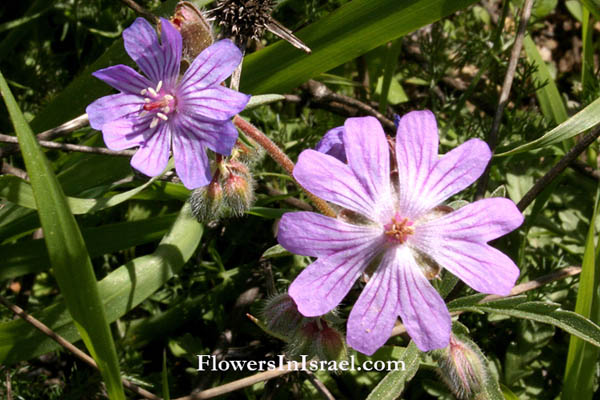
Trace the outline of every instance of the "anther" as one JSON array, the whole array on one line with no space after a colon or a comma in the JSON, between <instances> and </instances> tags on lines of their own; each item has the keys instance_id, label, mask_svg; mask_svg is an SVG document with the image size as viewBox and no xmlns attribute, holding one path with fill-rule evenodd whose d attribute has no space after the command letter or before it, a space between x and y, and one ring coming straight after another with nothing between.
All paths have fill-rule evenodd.
<instances>
[{"instance_id":1,"label":"anther","mask_svg":"<svg viewBox=\"0 0 600 400\"><path fill-rule=\"evenodd\" d=\"M168 119L168 117L164 114L160 112L159 112L155 115L160 118L164 120L165 121L169 120Z\"/></svg>"},{"instance_id":2,"label":"anther","mask_svg":"<svg viewBox=\"0 0 600 400\"><path fill-rule=\"evenodd\" d=\"M155 117L154 117L151 122L149 127L152 129L156 127L158 125L159 119Z\"/></svg>"},{"instance_id":3,"label":"anther","mask_svg":"<svg viewBox=\"0 0 600 400\"><path fill-rule=\"evenodd\" d=\"M170 111L170 107L168 106L166 106L162 108L162 111L165 113L163 114L168 114Z\"/></svg>"},{"instance_id":4,"label":"anther","mask_svg":"<svg viewBox=\"0 0 600 400\"><path fill-rule=\"evenodd\" d=\"M147 89L149 93L150 93L152 97L157 97L158 95L156 91L151 87L150 87Z\"/></svg>"},{"instance_id":5,"label":"anther","mask_svg":"<svg viewBox=\"0 0 600 400\"><path fill-rule=\"evenodd\" d=\"M170 101L174 99L174 97L172 95L168 94L167 93L164 97L164 99L167 99L165 100Z\"/></svg>"},{"instance_id":6,"label":"anther","mask_svg":"<svg viewBox=\"0 0 600 400\"><path fill-rule=\"evenodd\" d=\"M146 98L144 99L145 103L149 103L152 101L148 98Z\"/></svg>"},{"instance_id":7,"label":"anther","mask_svg":"<svg viewBox=\"0 0 600 400\"><path fill-rule=\"evenodd\" d=\"M140 92L141 95L144 96L146 95L147 91L147 89L142 89Z\"/></svg>"},{"instance_id":8,"label":"anther","mask_svg":"<svg viewBox=\"0 0 600 400\"><path fill-rule=\"evenodd\" d=\"M162 87L163 81L161 81L163 80L159 81L155 90L156 93L160 92L160 90Z\"/></svg>"}]
</instances>

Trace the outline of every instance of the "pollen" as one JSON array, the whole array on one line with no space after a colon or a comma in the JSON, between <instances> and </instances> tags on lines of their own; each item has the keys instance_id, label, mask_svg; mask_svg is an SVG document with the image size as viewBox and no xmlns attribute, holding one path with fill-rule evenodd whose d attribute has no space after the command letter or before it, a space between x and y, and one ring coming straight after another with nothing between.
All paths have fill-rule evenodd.
<instances>
[{"instance_id":1,"label":"pollen","mask_svg":"<svg viewBox=\"0 0 600 400\"><path fill-rule=\"evenodd\" d=\"M403 244L407 240L410 235L414 234L414 223L406 218L403 217L398 214L396 214L392 219L390 223L384 225L385 233L388 241L394 243L399 244Z\"/></svg>"}]
</instances>

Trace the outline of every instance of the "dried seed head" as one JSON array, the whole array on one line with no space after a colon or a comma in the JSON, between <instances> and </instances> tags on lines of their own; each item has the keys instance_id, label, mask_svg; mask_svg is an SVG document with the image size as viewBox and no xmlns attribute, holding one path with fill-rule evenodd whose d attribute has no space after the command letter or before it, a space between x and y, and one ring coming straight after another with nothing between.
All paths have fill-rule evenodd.
<instances>
[{"instance_id":1,"label":"dried seed head","mask_svg":"<svg viewBox=\"0 0 600 400\"><path fill-rule=\"evenodd\" d=\"M267 25L270 21L270 15L274 5L274 1L270 0L218 0L216 8L210 11L210 15L215 18L222 30L224 36L234 39L238 45L244 45L248 39L252 39L257 40L261 38Z\"/></svg>"}]
</instances>

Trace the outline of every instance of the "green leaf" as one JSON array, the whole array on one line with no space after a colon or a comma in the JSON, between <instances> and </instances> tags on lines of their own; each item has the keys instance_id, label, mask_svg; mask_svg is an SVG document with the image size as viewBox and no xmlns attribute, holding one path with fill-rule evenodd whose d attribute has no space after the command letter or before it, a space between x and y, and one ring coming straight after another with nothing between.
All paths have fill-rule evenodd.
<instances>
[{"instance_id":1,"label":"green leaf","mask_svg":"<svg viewBox=\"0 0 600 400\"><path fill-rule=\"evenodd\" d=\"M88 349L95 360L106 384L110 399L125 399L115 347L106 317L104 308L99 296L97 284L92 265L81 234L59 183L16 102L2 74L0 72L0 89L17 135L33 191L49 255L54 271L56 279L73 320Z\"/></svg>"},{"instance_id":2,"label":"green leaf","mask_svg":"<svg viewBox=\"0 0 600 400\"><path fill-rule=\"evenodd\" d=\"M98 211L115 206L128 200L142 191L161 176L156 176L144 184L125 192L108 197L95 199L90 199L66 197L66 200L73 214L86 214L92 212ZM15 176L9 175L0 176L0 197L22 207L33 209L37 209L32 188L27 182Z\"/></svg>"},{"instance_id":3,"label":"green leaf","mask_svg":"<svg viewBox=\"0 0 600 400\"><path fill-rule=\"evenodd\" d=\"M537 139L511 150L494 155L499 157L511 155L542 148L558 143L578 135L597 125L600 121L600 97L582 110L564 122L554 128L541 137Z\"/></svg>"},{"instance_id":4,"label":"green leaf","mask_svg":"<svg viewBox=\"0 0 600 400\"><path fill-rule=\"evenodd\" d=\"M99 294L106 311L107 320L112 322L124 315L159 289L189 260L199 244L203 229L191 213L189 204L185 203L174 224L163 238L155 251L151 254L136 258L112 272L98 283ZM59 348L58 344L22 320L14 320L0 324L0 364L11 364L32 358ZM67 340L74 342L80 339L73 321L62 302L58 302L33 315Z\"/></svg>"},{"instance_id":5,"label":"green leaf","mask_svg":"<svg viewBox=\"0 0 600 400\"><path fill-rule=\"evenodd\" d=\"M590 12L588 8L584 6L582 13L582 45L583 49L581 71L581 83L584 90L589 86L589 80L594 78L594 47L592 38L593 34L593 19L590 18Z\"/></svg>"},{"instance_id":6,"label":"green leaf","mask_svg":"<svg viewBox=\"0 0 600 400\"><path fill-rule=\"evenodd\" d=\"M168 383L167 357L166 353L166 349L164 350L163 351L163 356L162 371L161 375L162 387L163 400L170 400L169 388Z\"/></svg>"},{"instance_id":7,"label":"green leaf","mask_svg":"<svg viewBox=\"0 0 600 400\"><path fill-rule=\"evenodd\" d=\"M295 210L288 209L272 208L264 207L252 207L245 213L248 214L258 216L267 219L276 219L280 218L284 213L289 212L295 211Z\"/></svg>"},{"instance_id":8,"label":"green leaf","mask_svg":"<svg viewBox=\"0 0 600 400\"><path fill-rule=\"evenodd\" d=\"M82 229L82 233L90 258L118 251L160 239L175 220L175 215L164 216L137 221L110 224L94 228ZM49 269L50 263L45 243L43 239L34 239L0 246L0 253L4 259L0 273L0 281L24 275L30 273L38 273Z\"/></svg>"},{"instance_id":9,"label":"green leaf","mask_svg":"<svg viewBox=\"0 0 600 400\"><path fill-rule=\"evenodd\" d=\"M570 340L565 372L562 399L575 398L584 400L591 399L594 392L594 379L597 361L600 353L598 349L576 337L572 336ZM595 234L595 222L598 216L600 199L600 185L598 185L594 210L588 231L584 253L575 309L576 313L597 323L600 321L600 306L597 291L600 284L600 261L596 260L596 247L594 242Z\"/></svg>"},{"instance_id":10,"label":"green leaf","mask_svg":"<svg viewBox=\"0 0 600 400\"><path fill-rule=\"evenodd\" d=\"M586 8L593 14L595 18L600 20L600 0L581 0L581 1L585 7Z\"/></svg>"},{"instance_id":11,"label":"green leaf","mask_svg":"<svg viewBox=\"0 0 600 400\"><path fill-rule=\"evenodd\" d=\"M534 301L526 302L526 296L515 296L485 303L468 306L456 306L450 307L451 303L448 304L450 311L465 311L495 313L508 316L536 321L552 325L580 338L596 347L600 347L600 327L588 319L576 313L559 309L560 305L555 303Z\"/></svg>"},{"instance_id":12,"label":"green leaf","mask_svg":"<svg viewBox=\"0 0 600 400\"><path fill-rule=\"evenodd\" d=\"M536 91L536 96L540 105L542 112L546 118L553 121L556 125L560 124L568 119L568 113L562 98L545 62L543 61L535 44L529 35L525 36L523 45L529 60L538 68L534 76L535 80L539 83L546 83L544 86Z\"/></svg>"},{"instance_id":13,"label":"green leaf","mask_svg":"<svg viewBox=\"0 0 600 400\"><path fill-rule=\"evenodd\" d=\"M426 0L408 1L386 0L355 0L346 4L320 20L295 33L298 37L312 49L312 53L307 55L299 51L286 42L280 41L246 57L244 61L241 91L254 94L269 93L283 93L318 75L355 58L390 41L419 29L474 3L474 0Z\"/></svg>"},{"instance_id":14,"label":"green leaf","mask_svg":"<svg viewBox=\"0 0 600 400\"><path fill-rule=\"evenodd\" d=\"M258 107L264 105L280 101L285 100L285 96L278 94L266 94L264 95L252 96L249 101L245 109L246 110Z\"/></svg>"},{"instance_id":15,"label":"green leaf","mask_svg":"<svg viewBox=\"0 0 600 400\"><path fill-rule=\"evenodd\" d=\"M367 400L395 400L400 396L406 385L414 376L417 372L420 365L421 355L420 351L412 340L399 358L404 362L404 368L396 371L392 371L387 374L372 391L367 398Z\"/></svg>"}]
</instances>

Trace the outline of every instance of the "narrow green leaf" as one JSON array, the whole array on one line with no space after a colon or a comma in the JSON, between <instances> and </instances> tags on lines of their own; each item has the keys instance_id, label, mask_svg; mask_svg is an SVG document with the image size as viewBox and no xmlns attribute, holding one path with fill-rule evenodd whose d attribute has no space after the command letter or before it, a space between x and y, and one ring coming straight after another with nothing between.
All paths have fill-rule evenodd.
<instances>
[{"instance_id":1,"label":"narrow green leaf","mask_svg":"<svg viewBox=\"0 0 600 400\"><path fill-rule=\"evenodd\" d=\"M286 42L280 41L246 57L244 61L241 88L243 92L252 94L271 93L282 93L316 76L386 43L416 30L475 3L475 0L426 0L408 1L386 0L355 0L346 4L320 20L295 33L305 43L312 49L312 53L307 55L299 51Z\"/></svg>"},{"instance_id":2,"label":"narrow green leaf","mask_svg":"<svg viewBox=\"0 0 600 400\"><path fill-rule=\"evenodd\" d=\"M594 379L597 361L600 353L598 349L576 337L571 336L566 364L563 391L563 399L575 398L584 400L591 399L594 392ZM600 185L598 185L593 216L590 221L583 258L576 304L575 312L583 317L589 318L597 324L600 320L599 312L600 308L597 295L597 290L600 284L600 261L596 260L596 247L594 243L595 233L595 222L598 216L600 199Z\"/></svg>"},{"instance_id":3,"label":"narrow green leaf","mask_svg":"<svg viewBox=\"0 0 600 400\"><path fill-rule=\"evenodd\" d=\"M166 349L164 350L163 351L163 356L162 371L161 376L162 374L161 382L162 380L162 386L163 400L170 400L169 388L168 383L167 357Z\"/></svg>"},{"instance_id":4,"label":"narrow green leaf","mask_svg":"<svg viewBox=\"0 0 600 400\"><path fill-rule=\"evenodd\" d=\"M203 229L192 214L188 202L183 207L176 221L152 254L139 257L118 268L98 283L99 294L106 311L107 320L111 322L124 315L159 289L189 260L199 244ZM32 358L57 349L59 345L20 319L0 324L0 364L11 364ZM80 339L73 321L63 303L59 302L33 315L67 340L74 342Z\"/></svg>"},{"instance_id":5,"label":"narrow green leaf","mask_svg":"<svg viewBox=\"0 0 600 400\"><path fill-rule=\"evenodd\" d=\"M389 372L379 383L368 396L366 400L395 400L400 396L406 385L414 376L417 372L420 365L421 353L412 340L404 351L402 356L398 358L404 362L404 369Z\"/></svg>"},{"instance_id":6,"label":"narrow green leaf","mask_svg":"<svg viewBox=\"0 0 600 400\"><path fill-rule=\"evenodd\" d=\"M125 399L116 352L103 305L100 300L97 284L92 265L81 234L59 183L16 102L2 74L0 72L0 89L17 135L28 174L30 178L49 255L54 271L56 279L73 320L89 351L94 357L106 384L110 399Z\"/></svg>"},{"instance_id":7,"label":"narrow green leaf","mask_svg":"<svg viewBox=\"0 0 600 400\"><path fill-rule=\"evenodd\" d=\"M600 0L581 0L581 1L585 7L586 8L593 14L595 18L600 20Z\"/></svg>"},{"instance_id":8,"label":"narrow green leaf","mask_svg":"<svg viewBox=\"0 0 600 400\"><path fill-rule=\"evenodd\" d=\"M153 178L144 184L128 191L111 196L95 199L86 199L82 198L66 197L66 200L73 214L86 214L92 212L98 211L115 206L128 200L152 184L159 176ZM0 198L4 199L25 208L37 209L32 188L27 182L15 176L9 175L0 176Z\"/></svg>"},{"instance_id":9,"label":"narrow green leaf","mask_svg":"<svg viewBox=\"0 0 600 400\"><path fill-rule=\"evenodd\" d=\"M247 110L271 103L280 101L285 100L285 96L277 94L266 94L264 95L252 96L245 109Z\"/></svg>"},{"instance_id":10,"label":"narrow green leaf","mask_svg":"<svg viewBox=\"0 0 600 400\"><path fill-rule=\"evenodd\" d=\"M546 83L541 89L536 90L536 96L539 102L542 112L546 118L552 120L556 125L560 124L568 119L568 113L562 98L545 62L543 61L539 52L534 42L529 35L525 36L523 45L528 58L537 68L535 75L535 79L540 83Z\"/></svg>"},{"instance_id":11,"label":"narrow green leaf","mask_svg":"<svg viewBox=\"0 0 600 400\"><path fill-rule=\"evenodd\" d=\"M494 313L519 318L531 320L555 326L597 347L600 347L600 328L597 324L582 316L576 313L559 309L560 305L555 303L534 301L526 302L526 296L517 296L475 305L451 307L449 302L449 310L454 311L464 311Z\"/></svg>"},{"instance_id":12,"label":"narrow green leaf","mask_svg":"<svg viewBox=\"0 0 600 400\"><path fill-rule=\"evenodd\" d=\"M582 53L581 78L581 82L583 90L589 85L589 80L594 77L594 48L592 38L594 29L593 28L593 21L590 17L590 11L584 5L582 13L582 46L583 48Z\"/></svg>"},{"instance_id":13,"label":"narrow green leaf","mask_svg":"<svg viewBox=\"0 0 600 400\"><path fill-rule=\"evenodd\" d=\"M600 97L596 100L564 122L554 128L541 137L537 139L513 149L494 155L501 157L542 148L558 143L578 135L597 125L600 121Z\"/></svg>"},{"instance_id":14,"label":"narrow green leaf","mask_svg":"<svg viewBox=\"0 0 600 400\"><path fill-rule=\"evenodd\" d=\"M384 67L383 80L379 100L379 111L384 114L386 113L389 92L392 80L396 68L398 57L402 48L402 40L398 39L388 45Z\"/></svg>"},{"instance_id":15,"label":"narrow green leaf","mask_svg":"<svg viewBox=\"0 0 600 400\"><path fill-rule=\"evenodd\" d=\"M150 242L159 240L176 219L174 214L165 216L136 221L111 224L93 228L82 229L82 235L89 253L90 257L94 257L118 251ZM38 273L49 269L50 263L44 239L34 239L0 246L0 252L3 258L0 273L0 281L24 275L30 273Z\"/></svg>"}]
</instances>

